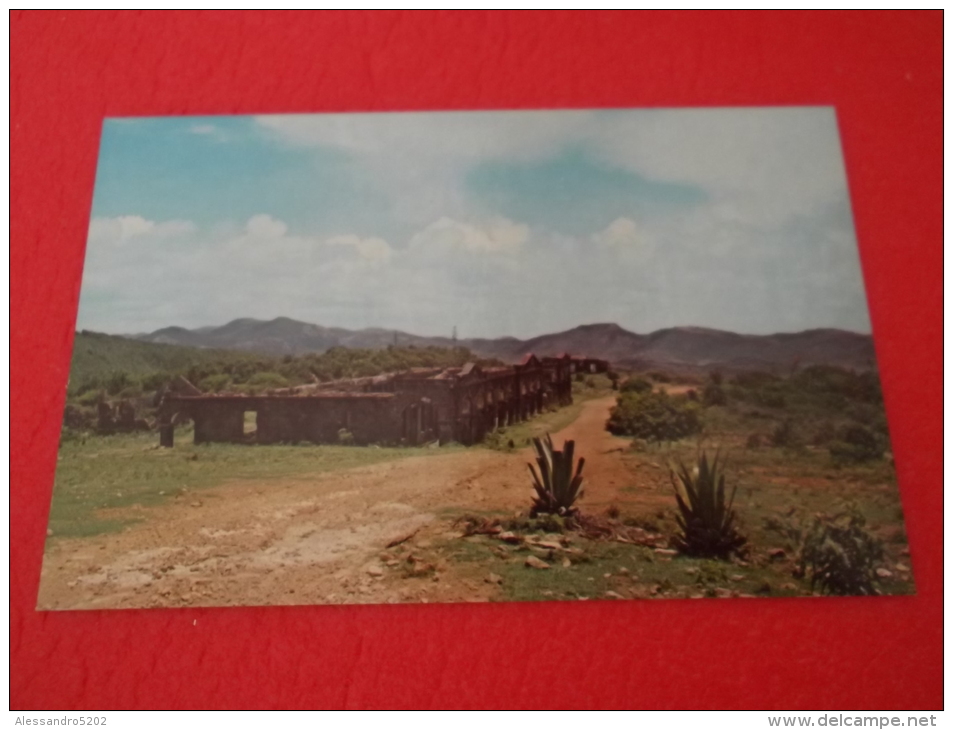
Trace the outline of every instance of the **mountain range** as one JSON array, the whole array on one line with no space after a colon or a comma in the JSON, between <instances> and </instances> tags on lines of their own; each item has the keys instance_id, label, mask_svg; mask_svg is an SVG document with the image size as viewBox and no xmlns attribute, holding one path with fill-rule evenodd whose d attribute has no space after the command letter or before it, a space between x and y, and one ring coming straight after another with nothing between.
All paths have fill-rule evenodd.
<instances>
[{"instance_id":1,"label":"mountain range","mask_svg":"<svg viewBox=\"0 0 953 730\"><path fill-rule=\"evenodd\" d=\"M525 340L511 337L454 340L449 337L429 337L379 328L356 330L327 327L280 317L269 321L246 318L234 320L222 326L192 329L169 327L130 337L142 341L195 347L252 351L271 355L321 353L333 347L378 349L390 345L409 346L466 347L479 356L513 363L528 353L544 356L568 353L605 359L621 367L693 370L717 368L732 370L787 370L797 365L828 364L859 370L875 369L874 341L870 335L835 329L818 329L766 335L745 335L726 331L696 327L674 327L643 334L633 333L613 323L590 324Z\"/></svg>"}]
</instances>

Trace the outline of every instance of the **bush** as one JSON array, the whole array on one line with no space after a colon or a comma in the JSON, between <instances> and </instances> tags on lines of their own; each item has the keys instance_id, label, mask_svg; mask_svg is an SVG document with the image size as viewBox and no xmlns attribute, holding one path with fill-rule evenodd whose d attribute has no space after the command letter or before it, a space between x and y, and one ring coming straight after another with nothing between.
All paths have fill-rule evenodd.
<instances>
[{"instance_id":1,"label":"bush","mask_svg":"<svg viewBox=\"0 0 953 730\"><path fill-rule=\"evenodd\" d=\"M792 419L788 418L777 425L770 436L770 441L773 446L778 447L796 448L802 446L802 441L799 433Z\"/></svg>"},{"instance_id":2,"label":"bush","mask_svg":"<svg viewBox=\"0 0 953 730\"><path fill-rule=\"evenodd\" d=\"M124 390L131 387L138 386L138 383L127 373L123 371L117 371L110 374L106 380L105 389L109 395L117 395Z\"/></svg>"},{"instance_id":3,"label":"bush","mask_svg":"<svg viewBox=\"0 0 953 730\"><path fill-rule=\"evenodd\" d=\"M274 372L258 372L251 376L248 381L248 385L258 388L282 388L289 386L289 381L283 376Z\"/></svg>"},{"instance_id":4,"label":"bush","mask_svg":"<svg viewBox=\"0 0 953 730\"><path fill-rule=\"evenodd\" d=\"M881 458L884 451L883 441L874 433L863 425L854 423L842 428L838 434L836 440L831 441L828 447L830 453L835 462L840 464L861 463Z\"/></svg>"},{"instance_id":5,"label":"bush","mask_svg":"<svg viewBox=\"0 0 953 730\"><path fill-rule=\"evenodd\" d=\"M625 393L633 392L634 393L639 393L651 391L653 388L652 382L640 377L627 379L620 387L620 392Z\"/></svg>"},{"instance_id":6,"label":"bush","mask_svg":"<svg viewBox=\"0 0 953 730\"><path fill-rule=\"evenodd\" d=\"M883 557L883 544L866 531L864 517L853 508L831 517L817 516L805 533L799 557L798 567L802 574L809 574L812 588L819 587L822 592L837 595L873 595L877 593L874 584L876 580L876 565Z\"/></svg>"},{"instance_id":7,"label":"bush","mask_svg":"<svg viewBox=\"0 0 953 730\"><path fill-rule=\"evenodd\" d=\"M220 373L207 376L201 380L196 384L199 389L208 393L215 393L223 391L229 385L231 378L227 373Z\"/></svg>"},{"instance_id":8,"label":"bush","mask_svg":"<svg viewBox=\"0 0 953 730\"><path fill-rule=\"evenodd\" d=\"M836 429L833 423L829 420L821 423L815 431L812 440L813 445L819 447L827 445L836 439Z\"/></svg>"},{"instance_id":9,"label":"bush","mask_svg":"<svg viewBox=\"0 0 953 730\"><path fill-rule=\"evenodd\" d=\"M667 373L663 371L653 371L648 373L649 377L653 380L658 383L668 383L672 382L672 377Z\"/></svg>"},{"instance_id":10,"label":"bush","mask_svg":"<svg viewBox=\"0 0 953 730\"><path fill-rule=\"evenodd\" d=\"M94 406L104 399L104 395L103 391L97 390L91 390L84 393L78 398L76 400L80 405L87 406Z\"/></svg>"},{"instance_id":11,"label":"bush","mask_svg":"<svg viewBox=\"0 0 953 730\"><path fill-rule=\"evenodd\" d=\"M737 485L732 490L730 496L726 498L724 468L717 454L709 465L706 453L702 453L695 468L691 470L682 462L669 472L679 509L676 520L681 532L675 536L673 542L679 551L692 556L727 559L731 553L739 551L746 542L746 538L736 529L733 502Z\"/></svg>"},{"instance_id":12,"label":"bush","mask_svg":"<svg viewBox=\"0 0 953 730\"><path fill-rule=\"evenodd\" d=\"M607 430L617 435L626 435L645 440L658 442L678 440L699 433L702 428L698 404L660 392L626 393L620 395L607 423Z\"/></svg>"},{"instance_id":13,"label":"bush","mask_svg":"<svg viewBox=\"0 0 953 730\"><path fill-rule=\"evenodd\" d=\"M715 406L722 406L727 404L728 400L724 389L721 384L713 381L705 385L702 394L702 402L706 407Z\"/></svg>"},{"instance_id":14,"label":"bush","mask_svg":"<svg viewBox=\"0 0 953 730\"><path fill-rule=\"evenodd\" d=\"M531 519L541 514L553 514L566 517L577 512L573 505L582 495L584 457L578 460L578 465L574 474L574 441L570 440L565 441L563 451L555 451L551 438L547 433L544 439L534 437L533 444L537 455L538 473L532 464L527 464L534 478L534 488L536 493L530 513Z\"/></svg>"}]
</instances>

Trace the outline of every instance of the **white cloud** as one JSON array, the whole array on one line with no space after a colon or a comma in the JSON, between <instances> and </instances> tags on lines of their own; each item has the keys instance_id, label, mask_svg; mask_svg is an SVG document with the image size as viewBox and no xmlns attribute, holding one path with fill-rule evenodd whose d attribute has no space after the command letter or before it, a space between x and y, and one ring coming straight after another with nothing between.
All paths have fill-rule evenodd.
<instances>
[{"instance_id":1,"label":"white cloud","mask_svg":"<svg viewBox=\"0 0 953 730\"><path fill-rule=\"evenodd\" d=\"M330 237L325 243L329 246L349 248L357 252L360 257L368 261L377 262L387 261L392 256L393 251L389 244L383 239L376 237L362 238L353 234Z\"/></svg>"},{"instance_id":2,"label":"white cloud","mask_svg":"<svg viewBox=\"0 0 953 730\"><path fill-rule=\"evenodd\" d=\"M461 251L473 254L513 254L529 239L529 227L503 218L496 218L481 226L474 225L443 217L411 237L410 248L438 253L443 252Z\"/></svg>"},{"instance_id":3,"label":"white cloud","mask_svg":"<svg viewBox=\"0 0 953 730\"><path fill-rule=\"evenodd\" d=\"M194 231L195 227L190 221L174 220L159 222L149 220L137 215L129 215L114 217L95 217L91 219L88 234L89 241L120 243L146 235L157 238L165 238L182 235Z\"/></svg>"},{"instance_id":4,"label":"white cloud","mask_svg":"<svg viewBox=\"0 0 953 730\"><path fill-rule=\"evenodd\" d=\"M278 220L267 214L258 214L251 217L246 224L246 231L249 236L257 238L270 239L281 238L287 233L288 229L287 224L280 220Z\"/></svg>"},{"instance_id":5,"label":"white cloud","mask_svg":"<svg viewBox=\"0 0 953 730\"><path fill-rule=\"evenodd\" d=\"M589 141L603 159L653 179L695 184L706 190L721 214L758 224L775 223L793 215L813 213L846 193L845 175L833 107L793 107L785 108L725 108L682 110L647 110L635 113L613 112L601 117Z\"/></svg>"}]
</instances>

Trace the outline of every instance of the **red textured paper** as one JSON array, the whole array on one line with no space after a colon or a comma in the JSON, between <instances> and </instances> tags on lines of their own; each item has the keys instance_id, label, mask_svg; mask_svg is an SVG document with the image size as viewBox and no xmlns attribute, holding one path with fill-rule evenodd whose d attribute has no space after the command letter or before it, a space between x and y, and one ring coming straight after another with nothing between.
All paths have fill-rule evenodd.
<instances>
[{"instance_id":1,"label":"red textured paper","mask_svg":"<svg viewBox=\"0 0 953 730\"><path fill-rule=\"evenodd\" d=\"M942 12L879 13L162 13L14 12L11 17L11 705L12 709L235 708L505 708L937 709L942 706ZM206 609L41 613L34 611L80 282L101 122L104 116L384 110L835 104L839 116L859 241L918 590L916 597L817 599Z\"/></svg>"}]
</instances>

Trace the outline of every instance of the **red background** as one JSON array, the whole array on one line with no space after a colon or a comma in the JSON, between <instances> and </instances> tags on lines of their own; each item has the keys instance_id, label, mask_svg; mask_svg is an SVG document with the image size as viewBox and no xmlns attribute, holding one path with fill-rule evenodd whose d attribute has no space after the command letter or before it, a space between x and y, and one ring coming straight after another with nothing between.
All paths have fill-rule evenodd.
<instances>
[{"instance_id":1,"label":"red background","mask_svg":"<svg viewBox=\"0 0 953 730\"><path fill-rule=\"evenodd\" d=\"M936 709L942 706L942 13L316 13L12 13L11 20L11 708L543 708ZM831 104L838 112L919 595L884 598L217 609L44 613L34 611L101 126L103 116L375 110Z\"/></svg>"}]
</instances>

